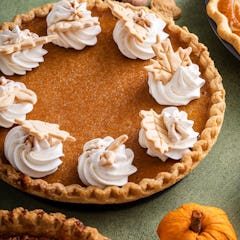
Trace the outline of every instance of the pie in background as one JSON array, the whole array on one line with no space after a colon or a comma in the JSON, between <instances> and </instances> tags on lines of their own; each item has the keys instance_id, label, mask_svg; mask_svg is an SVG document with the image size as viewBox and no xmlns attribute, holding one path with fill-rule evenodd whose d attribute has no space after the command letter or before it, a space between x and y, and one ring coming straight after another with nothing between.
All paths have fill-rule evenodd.
<instances>
[{"instance_id":1,"label":"pie in background","mask_svg":"<svg viewBox=\"0 0 240 240\"><path fill-rule=\"evenodd\" d=\"M70 239L75 240L79 239L84 240L107 240L109 239L100 234L96 228L85 226L82 222L75 218L67 218L64 214L60 213L47 213L41 209L29 211L20 207L12 210L13 211L4 210L0 210L0 238L7 240L22 240L26 239L31 240L39 240L37 239L46 240L68 240Z\"/></svg>"},{"instance_id":2,"label":"pie in background","mask_svg":"<svg viewBox=\"0 0 240 240\"><path fill-rule=\"evenodd\" d=\"M224 40L231 44L236 50L240 55L240 1L238 0L209 0L208 4L207 5L207 12L208 16L214 20L217 26L217 32L220 37Z\"/></svg>"}]
</instances>

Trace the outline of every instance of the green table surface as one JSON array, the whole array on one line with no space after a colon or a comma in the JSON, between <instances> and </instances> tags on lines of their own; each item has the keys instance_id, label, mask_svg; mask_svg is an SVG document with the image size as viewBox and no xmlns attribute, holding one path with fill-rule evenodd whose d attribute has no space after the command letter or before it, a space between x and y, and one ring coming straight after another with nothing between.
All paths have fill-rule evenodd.
<instances>
[{"instance_id":1,"label":"green table surface","mask_svg":"<svg viewBox=\"0 0 240 240\"><path fill-rule=\"evenodd\" d=\"M240 63L222 44L212 31L208 22L203 0L176 0L177 4L182 8L182 16L176 23L182 26L187 26L190 32L197 34L201 42L208 47L210 54L223 78L223 82L226 92L226 103L227 105L224 122L220 135L217 142L207 156L196 169L181 181L175 185L168 189L151 197L128 204L104 206L73 204L66 204L45 200L19 191L0 180L0 209L10 209L21 206L28 209L41 208L48 212L61 212L65 214L69 217L76 217L83 221L86 225L97 227L99 231L114 240L135 240L139 239L150 240L158 239L156 232L157 225L166 213L185 203L194 202L201 204L219 207L226 211L234 227L239 239L240 237L240 143L239 139L240 133ZM17 14L24 13L34 7L38 7L52 0L0 0L0 22L9 21Z\"/></svg>"}]
</instances>

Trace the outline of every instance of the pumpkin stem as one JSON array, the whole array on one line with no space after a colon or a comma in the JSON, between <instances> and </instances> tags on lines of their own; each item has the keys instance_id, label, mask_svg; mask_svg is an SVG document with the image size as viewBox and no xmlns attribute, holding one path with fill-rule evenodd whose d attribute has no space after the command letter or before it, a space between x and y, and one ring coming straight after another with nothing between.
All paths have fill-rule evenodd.
<instances>
[{"instance_id":1,"label":"pumpkin stem","mask_svg":"<svg viewBox=\"0 0 240 240\"><path fill-rule=\"evenodd\" d=\"M190 230L194 231L196 233L200 233L201 229L203 215L201 211L197 210L193 210L192 212L191 221Z\"/></svg>"}]
</instances>

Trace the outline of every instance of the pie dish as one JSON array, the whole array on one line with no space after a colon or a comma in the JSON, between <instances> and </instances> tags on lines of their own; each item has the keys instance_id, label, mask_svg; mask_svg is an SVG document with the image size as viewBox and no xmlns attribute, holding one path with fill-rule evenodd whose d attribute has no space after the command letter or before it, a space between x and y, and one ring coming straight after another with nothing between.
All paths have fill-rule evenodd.
<instances>
[{"instance_id":1,"label":"pie dish","mask_svg":"<svg viewBox=\"0 0 240 240\"><path fill-rule=\"evenodd\" d=\"M143 67L149 64L149 60L128 59L121 54L112 38L112 32L117 19L111 13L106 3L98 1L88 1L88 8L92 10L93 16L98 16L103 31L98 35L98 41L95 46L86 48L79 52L73 49L64 49L50 43L45 47L48 51L43 63L37 68L23 76L12 76L11 79L23 82L38 95L38 101L33 110L28 116L29 119L38 119L49 122L55 122L59 124L76 138L76 143L65 143L64 150L65 156L62 164L56 172L48 176L38 179L32 178L14 169L5 158L3 152L4 139L9 130L1 128L0 135L0 150L1 154L0 171L0 177L9 184L21 190L41 197L65 202L108 204L129 202L152 195L169 187L179 181L194 169L206 155L216 141L222 125L225 108L225 92L222 85L222 80L210 57L206 47L198 41L197 36L189 32L186 27L180 28L171 21L166 20L165 30L169 36L174 49L192 47L191 58L193 62L199 65L202 78L207 82L201 89L200 98L192 101L188 104L179 108L187 112L190 119L194 120L194 130L200 133L199 138L190 151L183 156L179 161L169 159L165 162L147 155L145 151L138 143L138 134L141 120L138 116L141 109L153 109L158 112L162 111L163 106L154 101L148 92L147 80L147 73ZM123 187L109 186L103 189L93 186L86 187L79 179L77 172L77 157L81 153L84 143L91 139L98 137L112 136L116 137L125 133L129 136L126 145L134 151L135 157L133 162L138 171L129 177L128 182ZM16 24L23 28L27 28L41 36L46 35L46 17L52 8L53 4L48 4L43 7L31 10L28 14L18 15L11 23L3 23L2 29L12 29ZM150 9L142 8L146 11Z\"/></svg>"},{"instance_id":2,"label":"pie dish","mask_svg":"<svg viewBox=\"0 0 240 240\"><path fill-rule=\"evenodd\" d=\"M98 232L96 228L85 226L82 222L75 218L66 218L66 216L60 213L47 213L40 209L29 211L20 207L12 210L13 211L4 210L0 210L0 239L9 240L35 240L40 239L44 240L53 239L65 240L69 239L94 240L107 240L108 238L104 237Z\"/></svg>"},{"instance_id":3,"label":"pie dish","mask_svg":"<svg viewBox=\"0 0 240 240\"><path fill-rule=\"evenodd\" d=\"M210 0L207 5L207 12L208 16L214 20L217 26L217 32L220 37L224 40L231 44L236 50L240 55L240 5L239 1L219 0Z\"/></svg>"}]
</instances>

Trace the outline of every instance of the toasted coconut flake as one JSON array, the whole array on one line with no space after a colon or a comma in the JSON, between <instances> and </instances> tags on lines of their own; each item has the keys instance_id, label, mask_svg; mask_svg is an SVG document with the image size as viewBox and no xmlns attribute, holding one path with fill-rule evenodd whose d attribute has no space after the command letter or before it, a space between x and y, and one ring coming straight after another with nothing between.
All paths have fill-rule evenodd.
<instances>
[{"instance_id":1,"label":"toasted coconut flake","mask_svg":"<svg viewBox=\"0 0 240 240\"><path fill-rule=\"evenodd\" d=\"M59 141L71 141L72 142L76 140L74 137L70 136L70 134L66 131L60 130L58 124L49 123L37 120L26 120L22 121L16 119L16 123L22 126L22 128L26 131L31 135L36 137L36 138L40 140L47 139L51 145L55 145ZM58 141L54 141L57 140L59 140Z\"/></svg>"},{"instance_id":2,"label":"toasted coconut flake","mask_svg":"<svg viewBox=\"0 0 240 240\"><path fill-rule=\"evenodd\" d=\"M146 111L142 110L140 112L140 116L142 119L141 126L145 133L146 140L148 141L155 150L160 152L162 154L169 150L169 148L171 144L168 137L168 132L164 124L162 116L157 114L154 110L151 109L150 111Z\"/></svg>"},{"instance_id":3,"label":"toasted coconut flake","mask_svg":"<svg viewBox=\"0 0 240 240\"><path fill-rule=\"evenodd\" d=\"M113 151L115 150L120 146L126 142L128 138L128 136L124 134L125 135L122 135L115 139L106 149L106 150Z\"/></svg>"},{"instance_id":4,"label":"toasted coconut flake","mask_svg":"<svg viewBox=\"0 0 240 240\"><path fill-rule=\"evenodd\" d=\"M113 165L115 161L115 157L113 151L105 151L100 157L99 164L102 166L111 166Z\"/></svg>"},{"instance_id":5,"label":"toasted coconut flake","mask_svg":"<svg viewBox=\"0 0 240 240\"><path fill-rule=\"evenodd\" d=\"M115 157L113 152L117 150L118 148L128 140L128 136L124 134L115 139L107 148L106 146L105 152L101 155L100 160L100 165L105 166L111 166L115 161Z\"/></svg>"},{"instance_id":6,"label":"toasted coconut flake","mask_svg":"<svg viewBox=\"0 0 240 240\"><path fill-rule=\"evenodd\" d=\"M161 40L159 36L157 36L157 42L152 47L157 57L157 60L151 59L151 65L146 66L145 69L150 72L152 72L155 80L158 81L162 81L165 86L171 79L173 75L180 66L189 66L192 62L190 58L190 56L192 49L191 47L184 49L180 47L175 53L169 39L162 41Z\"/></svg>"}]
</instances>

